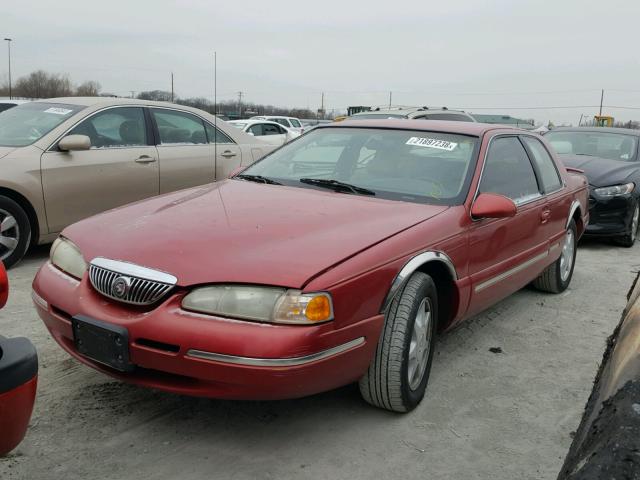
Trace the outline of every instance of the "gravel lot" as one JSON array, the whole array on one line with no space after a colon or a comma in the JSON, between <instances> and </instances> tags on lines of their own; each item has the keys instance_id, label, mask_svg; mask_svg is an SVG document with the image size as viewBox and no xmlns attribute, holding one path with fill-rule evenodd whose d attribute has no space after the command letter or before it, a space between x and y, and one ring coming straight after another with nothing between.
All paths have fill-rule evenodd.
<instances>
[{"instance_id":1,"label":"gravel lot","mask_svg":"<svg viewBox=\"0 0 640 480\"><path fill-rule=\"evenodd\" d=\"M640 244L630 249L590 241L581 243L572 286L558 297L525 289L440 338L434 359L434 366L426 398L414 412L403 416L371 408L360 399L356 385L300 400L273 402L236 402L188 398L147 390L116 382L68 357L53 341L31 306L30 283L37 269L45 261L49 248L39 248L10 273L11 292L9 305L0 312L0 335L30 337L40 352L39 391L31 427L23 444L8 457L0 460L0 479L12 479L203 479L368 479L372 478L441 479L554 479L559 471L586 402L608 336L618 322L628 288L640 266ZM503 353L491 353L493 347L500 347Z\"/></svg>"}]
</instances>

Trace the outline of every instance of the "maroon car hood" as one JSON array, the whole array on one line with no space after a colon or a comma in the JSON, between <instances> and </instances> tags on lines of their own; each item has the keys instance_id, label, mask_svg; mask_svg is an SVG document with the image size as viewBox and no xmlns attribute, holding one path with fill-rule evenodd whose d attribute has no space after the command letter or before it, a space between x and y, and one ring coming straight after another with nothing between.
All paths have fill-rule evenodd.
<instances>
[{"instance_id":1,"label":"maroon car hood","mask_svg":"<svg viewBox=\"0 0 640 480\"><path fill-rule=\"evenodd\" d=\"M401 202L313 189L259 184L238 180L228 180L215 184L168 194L104 213L77 223L64 230L63 235L77 244L87 261L99 256L133 263L171 273L177 277L180 285L221 282L235 282L278 285L299 288L312 276L388 237L444 211L448 207Z\"/></svg>"}]
</instances>

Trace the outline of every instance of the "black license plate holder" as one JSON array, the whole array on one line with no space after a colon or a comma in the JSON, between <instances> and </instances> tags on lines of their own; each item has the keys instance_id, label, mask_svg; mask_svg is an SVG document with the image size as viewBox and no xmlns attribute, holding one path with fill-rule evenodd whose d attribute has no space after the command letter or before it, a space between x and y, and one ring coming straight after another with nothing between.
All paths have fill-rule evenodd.
<instances>
[{"instance_id":1,"label":"black license plate holder","mask_svg":"<svg viewBox=\"0 0 640 480\"><path fill-rule=\"evenodd\" d=\"M73 337L76 350L82 355L92 360L122 372L130 372L135 368L129 359L129 339L128 330L124 327L83 316L77 316L72 318Z\"/></svg>"}]
</instances>

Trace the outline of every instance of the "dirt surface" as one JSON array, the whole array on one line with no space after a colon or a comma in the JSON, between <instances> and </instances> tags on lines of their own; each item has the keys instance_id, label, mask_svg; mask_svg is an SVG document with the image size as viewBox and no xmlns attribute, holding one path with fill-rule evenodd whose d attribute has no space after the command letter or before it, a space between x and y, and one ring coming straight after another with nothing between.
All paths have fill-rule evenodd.
<instances>
[{"instance_id":1,"label":"dirt surface","mask_svg":"<svg viewBox=\"0 0 640 480\"><path fill-rule=\"evenodd\" d=\"M368 479L372 478L435 479L553 479L557 476L588 397L607 338L617 324L635 271L640 270L640 245L630 249L590 241L581 243L572 286L562 295L551 295L525 289L442 337L438 341L427 397L416 410L403 416L368 407L360 398L355 385L300 400L273 402L236 402L187 398L121 384L71 359L53 342L30 304L30 280L47 255L47 248L38 249L9 274L12 289L9 305L0 312L0 334L7 336L29 336L40 353L40 387L31 427L23 444L8 457L0 460L1 480L27 479L182 479Z\"/></svg>"}]
</instances>

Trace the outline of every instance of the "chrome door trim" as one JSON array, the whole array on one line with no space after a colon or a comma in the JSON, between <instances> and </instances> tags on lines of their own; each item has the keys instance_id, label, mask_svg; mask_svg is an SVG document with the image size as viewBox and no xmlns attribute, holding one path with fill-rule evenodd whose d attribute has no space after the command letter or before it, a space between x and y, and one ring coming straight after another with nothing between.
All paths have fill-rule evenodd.
<instances>
[{"instance_id":1,"label":"chrome door trim","mask_svg":"<svg viewBox=\"0 0 640 480\"><path fill-rule=\"evenodd\" d=\"M186 356L193 358L247 366L270 367L286 367L299 366L321 360L340 354L365 343L365 337L360 337L346 343L315 353L301 357L279 358L261 358L237 356L204 351L195 349L188 350Z\"/></svg>"},{"instance_id":2,"label":"chrome door trim","mask_svg":"<svg viewBox=\"0 0 640 480\"><path fill-rule=\"evenodd\" d=\"M141 266L128 262L109 259L102 257L97 257L90 261L90 264L124 275L132 276L144 279L163 283L173 285L177 284L177 278L171 274L157 270Z\"/></svg>"},{"instance_id":3,"label":"chrome door trim","mask_svg":"<svg viewBox=\"0 0 640 480\"><path fill-rule=\"evenodd\" d=\"M474 292L477 293L482 291L504 280L534 264L543 259L548 257L550 251L546 251L537 255L522 263L510 269L487 280L480 283L474 287Z\"/></svg>"},{"instance_id":4,"label":"chrome door trim","mask_svg":"<svg viewBox=\"0 0 640 480\"><path fill-rule=\"evenodd\" d=\"M381 313L385 313L389 307L392 301L412 274L420 267L425 264L431 262L439 262L444 264L448 269L455 282L458 278L457 273L454 265L450 258L444 253L437 251L427 251L419 254L410 259L402 268L393 281L381 309Z\"/></svg>"}]
</instances>

